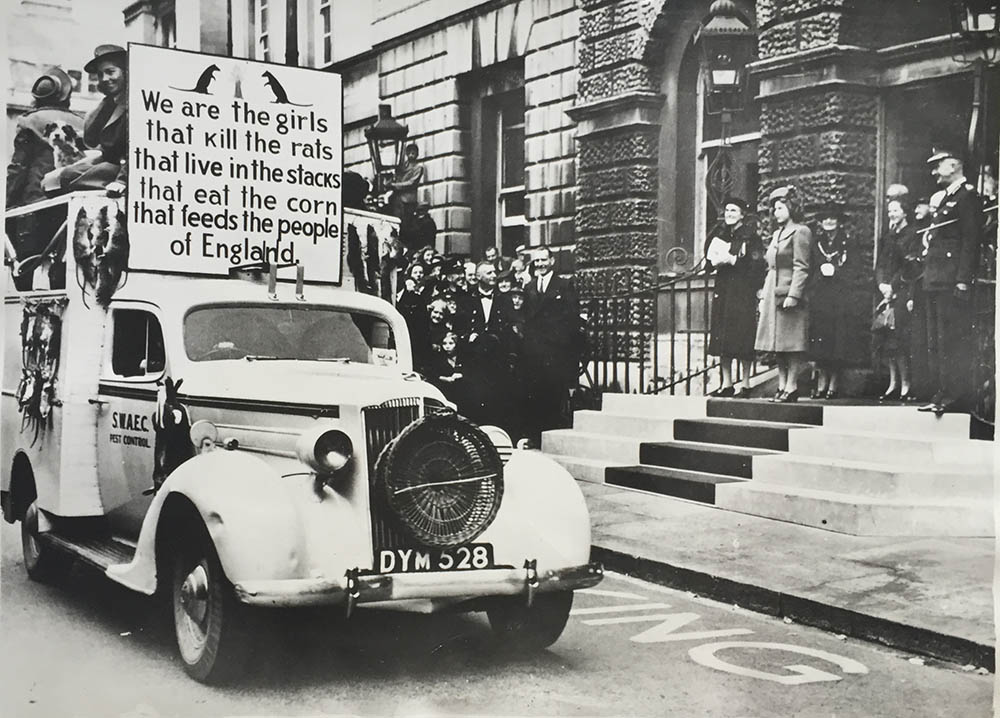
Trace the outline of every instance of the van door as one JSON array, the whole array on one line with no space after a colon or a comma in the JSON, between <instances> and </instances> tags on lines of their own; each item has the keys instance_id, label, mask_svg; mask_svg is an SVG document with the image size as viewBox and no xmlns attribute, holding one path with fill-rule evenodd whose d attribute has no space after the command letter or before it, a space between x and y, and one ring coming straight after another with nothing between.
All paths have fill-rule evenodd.
<instances>
[{"instance_id":1,"label":"van door","mask_svg":"<svg viewBox=\"0 0 1000 718\"><path fill-rule=\"evenodd\" d=\"M161 324L156 307L140 302L123 302L112 305L105 338L104 362L99 387L99 397L102 408L99 422L98 451L102 500L116 534L128 538L136 538L152 497L155 437L153 418L157 404L157 384L165 376L166 362Z\"/></svg>"}]
</instances>

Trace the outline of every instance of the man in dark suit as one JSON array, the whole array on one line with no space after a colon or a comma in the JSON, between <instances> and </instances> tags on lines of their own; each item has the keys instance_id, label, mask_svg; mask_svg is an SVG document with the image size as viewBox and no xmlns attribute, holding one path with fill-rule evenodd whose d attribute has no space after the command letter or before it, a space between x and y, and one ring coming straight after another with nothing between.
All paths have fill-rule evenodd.
<instances>
[{"instance_id":1,"label":"man in dark suit","mask_svg":"<svg viewBox=\"0 0 1000 718\"><path fill-rule=\"evenodd\" d=\"M466 360L467 387L470 397L469 410L475 415L468 417L479 423L499 425L509 431L511 410L512 379L508 347L504 346L511 330L513 310L510 298L496 290L496 271L491 263L485 261L478 263L476 273L477 283L466 299L469 333Z\"/></svg>"},{"instance_id":2,"label":"man in dark suit","mask_svg":"<svg viewBox=\"0 0 1000 718\"><path fill-rule=\"evenodd\" d=\"M536 248L533 261L534 277L525 287L524 324L524 336L519 367L525 405L521 407L524 418L524 437L539 447L541 431L564 426L563 408L570 388L576 384L578 373L579 340L581 324L576 293L571 283L553 273L554 259L549 247Z\"/></svg>"},{"instance_id":3,"label":"man in dark suit","mask_svg":"<svg viewBox=\"0 0 1000 718\"><path fill-rule=\"evenodd\" d=\"M979 256L982 219L980 200L974 188L966 180L961 159L949 151L935 151L928 161L938 185L944 190L944 196L934 213L930 230L925 235L925 255L923 283L930 377L936 391L930 403L919 410L940 413L969 401L972 314L971 289Z\"/></svg>"},{"instance_id":4,"label":"man in dark suit","mask_svg":"<svg viewBox=\"0 0 1000 718\"><path fill-rule=\"evenodd\" d=\"M94 58L84 66L85 72L98 74L98 89L106 96L99 105L86 117L84 125L84 140L88 147L99 149L102 153L96 158L82 160L61 170L58 177L61 190L68 191L91 189L106 189L109 196L120 196L124 191L127 178L127 51L118 45L99 45L95 50Z\"/></svg>"}]
</instances>

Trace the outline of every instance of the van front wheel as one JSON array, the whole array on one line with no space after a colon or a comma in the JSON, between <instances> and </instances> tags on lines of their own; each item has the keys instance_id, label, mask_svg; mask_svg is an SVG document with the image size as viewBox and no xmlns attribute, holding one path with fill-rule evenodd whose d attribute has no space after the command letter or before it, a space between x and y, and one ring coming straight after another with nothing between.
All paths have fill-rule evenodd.
<instances>
[{"instance_id":1,"label":"van front wheel","mask_svg":"<svg viewBox=\"0 0 1000 718\"><path fill-rule=\"evenodd\" d=\"M225 576L213 544L207 531L203 530L176 551L172 574L172 604L178 648L187 673L200 682L212 684L233 680L243 673L250 653L252 632L249 623L248 608L237 601L231 585Z\"/></svg>"},{"instance_id":2,"label":"van front wheel","mask_svg":"<svg viewBox=\"0 0 1000 718\"><path fill-rule=\"evenodd\" d=\"M21 536L23 556L26 572L31 580L45 583L54 581L66 575L72 564L72 557L48 545L40 538L38 530L38 509L36 500L30 504L21 520Z\"/></svg>"},{"instance_id":3,"label":"van front wheel","mask_svg":"<svg viewBox=\"0 0 1000 718\"><path fill-rule=\"evenodd\" d=\"M563 632L573 603L573 591L544 593L536 596L532 606L528 606L522 596L508 596L496 598L487 611L488 617L494 633L499 639L503 647L518 653L528 653L543 650L555 642Z\"/></svg>"}]
</instances>

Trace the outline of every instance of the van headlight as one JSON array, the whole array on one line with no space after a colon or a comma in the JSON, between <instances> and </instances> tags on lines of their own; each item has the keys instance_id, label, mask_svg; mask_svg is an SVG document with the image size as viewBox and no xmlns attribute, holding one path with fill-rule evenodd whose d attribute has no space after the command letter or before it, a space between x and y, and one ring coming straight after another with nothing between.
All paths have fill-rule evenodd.
<instances>
[{"instance_id":1,"label":"van headlight","mask_svg":"<svg viewBox=\"0 0 1000 718\"><path fill-rule=\"evenodd\" d=\"M297 443L297 454L300 460L319 474L331 474L339 472L347 466L353 457L353 444L350 438L344 431L337 429L318 429L313 431L308 431L301 435Z\"/></svg>"}]
</instances>

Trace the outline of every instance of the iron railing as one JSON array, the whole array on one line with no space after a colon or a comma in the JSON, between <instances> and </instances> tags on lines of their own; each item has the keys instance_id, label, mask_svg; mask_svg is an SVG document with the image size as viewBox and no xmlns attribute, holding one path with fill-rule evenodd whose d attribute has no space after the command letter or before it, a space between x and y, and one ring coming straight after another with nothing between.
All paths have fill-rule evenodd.
<instances>
[{"instance_id":1,"label":"iron railing","mask_svg":"<svg viewBox=\"0 0 1000 718\"><path fill-rule=\"evenodd\" d=\"M721 381L720 362L708 354L709 323L714 280L711 272L701 264L681 274L661 276L655 285L642 289L581 299L587 339L587 353L582 364L581 384L597 392L705 395ZM760 373L755 362L750 370L752 376ZM741 379L738 361L733 380Z\"/></svg>"}]
</instances>

